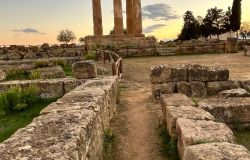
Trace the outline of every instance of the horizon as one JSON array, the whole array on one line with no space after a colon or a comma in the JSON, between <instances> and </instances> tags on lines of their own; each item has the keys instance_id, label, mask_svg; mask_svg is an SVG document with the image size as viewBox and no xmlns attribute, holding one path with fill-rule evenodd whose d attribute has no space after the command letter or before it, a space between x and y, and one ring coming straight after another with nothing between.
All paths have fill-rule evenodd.
<instances>
[{"instance_id":1,"label":"horizon","mask_svg":"<svg viewBox=\"0 0 250 160\"><path fill-rule=\"evenodd\" d=\"M64 29L72 30L75 34L78 40L80 37L84 37L88 35L93 35L92 9L92 5L91 1L77 0L72 1L68 0L53 0L52 2L48 0L39 1L29 0L24 0L21 2L17 0L12 0L8 1L0 0L0 5L1 21L0 30L1 34L0 39L0 45L39 45L43 43L58 44L56 38L60 31ZM227 8L232 6L232 0L223 0L219 1L213 0L207 0L205 3L198 0L192 0L193 3L186 3L185 0L177 0L173 1L169 0L142 0L142 7L144 12L143 21L143 31L146 36L155 36L159 40L175 39L180 32L183 24L183 16L186 11L190 10L194 13L195 17L200 16L204 17L206 13L207 9L217 6L225 11ZM107 4L102 0L103 27L105 36L113 29L113 4L110 0ZM246 21L246 22L250 21L250 11L248 11L247 6L250 6L250 1L243 0L242 5L242 22ZM124 24L124 28L126 28L126 15L124 14L123 18ZM123 0L123 10L126 9L125 1Z\"/></svg>"}]
</instances>

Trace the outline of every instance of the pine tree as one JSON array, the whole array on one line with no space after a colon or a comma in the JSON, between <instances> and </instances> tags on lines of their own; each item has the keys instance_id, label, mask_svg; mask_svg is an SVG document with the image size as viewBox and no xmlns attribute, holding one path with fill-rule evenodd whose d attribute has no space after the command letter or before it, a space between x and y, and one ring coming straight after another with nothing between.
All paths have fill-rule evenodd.
<instances>
[{"instance_id":1,"label":"pine tree","mask_svg":"<svg viewBox=\"0 0 250 160\"><path fill-rule=\"evenodd\" d=\"M234 0L233 3L232 9L232 13L230 17L230 22L232 31L236 32L237 31L240 29L241 23L241 12L242 14L241 8L241 4L242 0Z\"/></svg>"}]
</instances>

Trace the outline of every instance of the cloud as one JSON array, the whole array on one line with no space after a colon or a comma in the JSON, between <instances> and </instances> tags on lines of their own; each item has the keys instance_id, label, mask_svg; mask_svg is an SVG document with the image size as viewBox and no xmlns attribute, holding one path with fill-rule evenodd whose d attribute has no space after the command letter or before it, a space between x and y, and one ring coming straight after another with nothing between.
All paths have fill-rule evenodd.
<instances>
[{"instance_id":1,"label":"cloud","mask_svg":"<svg viewBox=\"0 0 250 160\"><path fill-rule=\"evenodd\" d=\"M11 31L16 32L27 33L40 34L46 34L41 32L40 33L37 29L29 28L25 28L23 29L15 29Z\"/></svg>"},{"instance_id":2,"label":"cloud","mask_svg":"<svg viewBox=\"0 0 250 160\"><path fill-rule=\"evenodd\" d=\"M157 3L152 5L147 5L142 8L142 12L144 20L147 19L154 20L156 21L163 20L167 21L172 19L176 19L180 18L180 16L176 14L172 7L167 4L161 3Z\"/></svg>"},{"instance_id":3,"label":"cloud","mask_svg":"<svg viewBox=\"0 0 250 160\"><path fill-rule=\"evenodd\" d=\"M155 24L157 25L153 25L149 26L142 31L145 33L149 33L153 32L158 29L167 25L163 24Z\"/></svg>"}]
</instances>

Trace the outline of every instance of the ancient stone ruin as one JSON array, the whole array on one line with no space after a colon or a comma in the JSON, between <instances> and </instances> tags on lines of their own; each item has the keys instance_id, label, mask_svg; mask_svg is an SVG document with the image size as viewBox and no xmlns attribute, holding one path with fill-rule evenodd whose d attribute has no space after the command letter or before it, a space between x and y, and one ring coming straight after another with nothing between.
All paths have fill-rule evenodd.
<instances>
[{"instance_id":1,"label":"ancient stone ruin","mask_svg":"<svg viewBox=\"0 0 250 160\"><path fill-rule=\"evenodd\" d=\"M170 136L178 139L177 146L180 158L184 160L215 159L239 159L243 160L250 159L250 153L245 147L236 144L234 135L232 129L236 127L248 128L250 120L250 104L249 85L249 81L229 81L229 70L225 68L217 66L210 66L212 67L197 65L178 65L163 65L151 67L150 72L150 77L152 85L152 91L153 95L156 99L160 99L163 115L163 122ZM199 102L195 102L187 96L194 97L199 97L203 99Z\"/></svg>"}]
</instances>

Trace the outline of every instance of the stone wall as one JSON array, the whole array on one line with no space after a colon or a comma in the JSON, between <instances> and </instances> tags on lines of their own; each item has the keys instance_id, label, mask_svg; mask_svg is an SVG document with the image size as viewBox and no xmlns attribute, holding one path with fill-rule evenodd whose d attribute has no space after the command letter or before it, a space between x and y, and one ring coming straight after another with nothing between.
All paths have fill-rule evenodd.
<instances>
[{"instance_id":1,"label":"stone wall","mask_svg":"<svg viewBox=\"0 0 250 160\"><path fill-rule=\"evenodd\" d=\"M243 160L250 159L250 152L244 147L240 145L235 144L235 138L233 132L225 123L218 121L218 117L214 117L213 111L209 113L205 108L201 107L197 107L195 103L185 95L178 93L173 94L166 94L161 97L161 102L163 114L163 122L166 127L169 134L172 138L177 138L178 142L177 147L180 158L184 160L217 159L239 159ZM230 110L220 107L220 111L218 108L216 113L222 115ZM248 113L244 114L249 116L250 110L245 104L244 111ZM209 105L207 102L207 106L213 107L213 105ZM240 104L234 107L236 109ZM229 98L228 102L232 102ZM248 106L250 103L250 101L248 101ZM220 117L221 119L226 117ZM223 113L223 108L225 111Z\"/></svg>"},{"instance_id":2,"label":"stone wall","mask_svg":"<svg viewBox=\"0 0 250 160\"><path fill-rule=\"evenodd\" d=\"M73 89L85 82L87 80L81 80L70 78L63 78L61 79L41 80L33 80L17 81L13 81L1 82L0 85L0 93L2 93L6 91L12 87L17 87L26 88L31 85L37 87L39 96L42 98L59 98Z\"/></svg>"},{"instance_id":3,"label":"stone wall","mask_svg":"<svg viewBox=\"0 0 250 160\"><path fill-rule=\"evenodd\" d=\"M20 159L62 159L96 160L101 159L103 138L104 136L104 131L108 129L110 121L116 109L117 93L117 82L115 77L109 77L108 78L91 80L76 88L54 103L50 105L41 112L40 116L34 119L31 124L22 129L19 129L12 137L0 144L0 151L1 159L7 160Z\"/></svg>"},{"instance_id":4,"label":"stone wall","mask_svg":"<svg viewBox=\"0 0 250 160\"><path fill-rule=\"evenodd\" d=\"M223 67L219 66L203 66L195 64L186 65L178 64L176 65L166 65L154 66L150 68L150 80L151 80L153 96L158 100L162 94L175 93L181 93L185 94L189 96L199 97L203 97L213 95L215 95L224 90L239 88L241 87L241 81L235 81L229 80L229 70Z\"/></svg>"}]
</instances>

